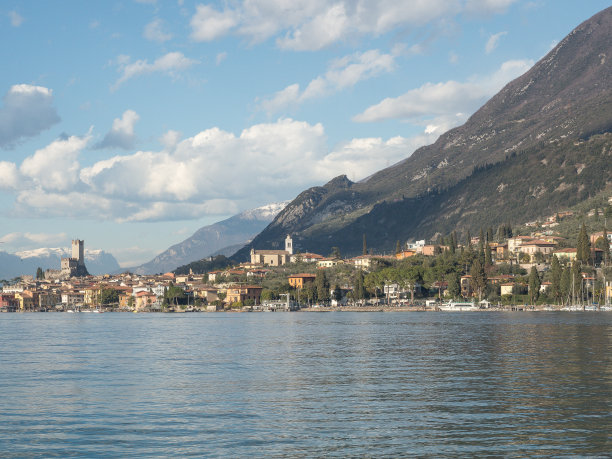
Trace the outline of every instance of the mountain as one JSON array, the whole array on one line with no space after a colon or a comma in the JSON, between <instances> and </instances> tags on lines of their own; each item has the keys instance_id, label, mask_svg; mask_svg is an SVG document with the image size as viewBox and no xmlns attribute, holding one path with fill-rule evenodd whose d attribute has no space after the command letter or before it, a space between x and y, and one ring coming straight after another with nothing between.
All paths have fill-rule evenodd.
<instances>
[{"instance_id":1,"label":"mountain","mask_svg":"<svg viewBox=\"0 0 612 459\"><path fill-rule=\"evenodd\" d=\"M361 182L353 183L344 176L337 177L325 185L304 191L281 212L270 225L249 244L234 255L234 259L246 259L251 247L268 248L289 233L303 250L327 253L333 245L339 247L344 254L361 253L364 233L372 248L392 251L397 240L432 238L437 233L459 229L465 231L479 229L479 225L494 225L512 216L520 223L602 192L612 184L610 160L612 121L612 8L608 8L581 24L526 73L508 84L462 125L443 134L434 144L420 148L403 161L376 173Z\"/></svg>"},{"instance_id":2,"label":"mountain","mask_svg":"<svg viewBox=\"0 0 612 459\"><path fill-rule=\"evenodd\" d=\"M138 274L151 274L168 272L176 268L212 255L222 254L231 255L266 227L283 208L288 202L270 204L243 212L220 222L200 228L190 238L172 246L147 263L129 270Z\"/></svg>"},{"instance_id":3,"label":"mountain","mask_svg":"<svg viewBox=\"0 0 612 459\"><path fill-rule=\"evenodd\" d=\"M44 270L49 269L60 269L61 258L72 256L70 248L40 248L38 249L18 252L14 254L10 254L5 252L0 252L0 278L5 279L9 279L24 275L35 275L38 267L40 267ZM89 273L95 275L111 273L119 269L119 264L112 254L99 250L91 250L85 249L85 263Z\"/></svg>"}]
</instances>

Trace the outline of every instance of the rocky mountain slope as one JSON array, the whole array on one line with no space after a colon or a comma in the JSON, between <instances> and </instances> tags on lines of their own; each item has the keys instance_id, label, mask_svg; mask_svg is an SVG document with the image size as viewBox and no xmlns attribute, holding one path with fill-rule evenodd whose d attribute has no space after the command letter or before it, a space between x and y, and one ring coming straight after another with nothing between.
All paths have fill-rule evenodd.
<instances>
[{"instance_id":1,"label":"rocky mountain slope","mask_svg":"<svg viewBox=\"0 0 612 459\"><path fill-rule=\"evenodd\" d=\"M612 131L612 8L608 8L581 24L526 73L508 84L473 115L465 124L442 135L434 144L420 148L404 161L378 172L361 182L354 184L342 175L322 187L316 187L303 192L282 211L272 223L247 246L233 257L244 260L250 247L269 247L289 232L303 249L325 253L332 246L339 246L344 253L361 252L363 233L378 248L393 248L396 240L431 237L437 232L453 229L476 229L485 222L492 224L517 203L522 203L516 219L531 219L539 212L549 212L553 204L563 205L600 192L611 183L608 133ZM597 178L579 183L585 178L596 164L599 169Z\"/></svg>"},{"instance_id":2,"label":"rocky mountain slope","mask_svg":"<svg viewBox=\"0 0 612 459\"><path fill-rule=\"evenodd\" d=\"M149 262L130 270L138 274L151 274L167 272L186 264L212 255L221 254L231 255L266 227L284 207L287 202L269 204L258 208L249 210L217 223L200 228L191 236L180 243L173 245Z\"/></svg>"}]
</instances>

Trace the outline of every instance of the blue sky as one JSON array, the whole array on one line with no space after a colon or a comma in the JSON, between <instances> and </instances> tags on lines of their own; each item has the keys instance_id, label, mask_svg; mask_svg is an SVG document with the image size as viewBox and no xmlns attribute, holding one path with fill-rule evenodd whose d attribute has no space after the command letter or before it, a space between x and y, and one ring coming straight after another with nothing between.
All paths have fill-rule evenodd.
<instances>
[{"instance_id":1,"label":"blue sky","mask_svg":"<svg viewBox=\"0 0 612 459\"><path fill-rule=\"evenodd\" d=\"M41 247L68 246L71 238L85 239L87 247L109 250L124 267L143 263L201 227L243 210L292 198L307 187L322 184L341 173L357 181L410 155L417 147L433 142L442 132L461 123L505 84L525 71L582 21L610 5L608 1L496 0L336 0L254 0L215 2L137 0L66 2L2 2L0 9L0 55L3 63L0 75L0 197L3 250L11 253Z\"/></svg>"}]
</instances>

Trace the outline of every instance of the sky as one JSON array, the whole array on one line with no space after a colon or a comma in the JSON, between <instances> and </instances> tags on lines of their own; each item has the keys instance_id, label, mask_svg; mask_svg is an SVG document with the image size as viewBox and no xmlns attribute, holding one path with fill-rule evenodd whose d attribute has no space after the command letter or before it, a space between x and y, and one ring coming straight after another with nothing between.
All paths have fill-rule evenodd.
<instances>
[{"instance_id":1,"label":"sky","mask_svg":"<svg viewBox=\"0 0 612 459\"><path fill-rule=\"evenodd\" d=\"M0 5L0 98L0 250L12 253L43 247L69 247L71 238L85 239L85 247L111 252L123 267L139 265L191 235L199 228L251 208L292 199L308 187L321 185L343 173L356 182L409 156L416 148L434 142L443 132L462 123L507 83L525 72L580 23L608 6L610 1L540 0L229 0L221 2L132 0L38 2L5 0Z\"/></svg>"}]
</instances>

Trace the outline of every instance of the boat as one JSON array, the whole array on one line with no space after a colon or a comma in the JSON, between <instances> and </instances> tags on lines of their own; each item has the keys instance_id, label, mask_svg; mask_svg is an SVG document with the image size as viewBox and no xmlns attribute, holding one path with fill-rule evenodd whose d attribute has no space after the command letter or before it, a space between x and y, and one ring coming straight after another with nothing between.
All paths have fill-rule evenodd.
<instances>
[{"instance_id":1,"label":"boat","mask_svg":"<svg viewBox=\"0 0 612 459\"><path fill-rule=\"evenodd\" d=\"M477 311L479 308L474 303L468 302L454 302L452 301L447 303L443 303L437 308L442 311Z\"/></svg>"}]
</instances>

